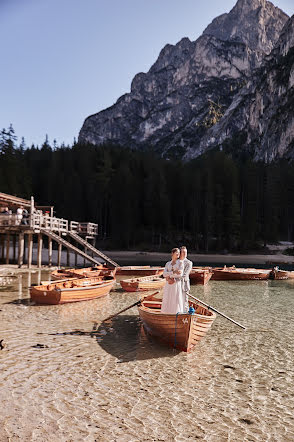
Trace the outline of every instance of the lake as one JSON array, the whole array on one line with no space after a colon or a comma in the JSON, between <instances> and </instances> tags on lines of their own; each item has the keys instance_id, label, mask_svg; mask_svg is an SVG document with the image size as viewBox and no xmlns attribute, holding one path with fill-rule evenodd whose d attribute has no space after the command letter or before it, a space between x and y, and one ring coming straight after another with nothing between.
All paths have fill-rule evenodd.
<instances>
[{"instance_id":1,"label":"lake","mask_svg":"<svg viewBox=\"0 0 294 442\"><path fill-rule=\"evenodd\" d=\"M276 281L220 282L211 280L207 286L191 286L191 293L247 327L246 332L219 315L206 336L190 354L182 353L156 343L145 333L138 316L137 308L132 308L105 325L101 325L102 319L135 302L140 296L135 293L124 293L119 286L106 297L96 300L56 306L37 306L29 304L28 285L48 278L49 272L26 271L0 277L0 337L7 345L0 353L0 396L2 408L0 416L0 441L48 441L52 442L87 441L216 441L294 441L294 433L293 339L294 333L294 280ZM90 334L96 328L95 336Z\"/></svg>"}]
</instances>

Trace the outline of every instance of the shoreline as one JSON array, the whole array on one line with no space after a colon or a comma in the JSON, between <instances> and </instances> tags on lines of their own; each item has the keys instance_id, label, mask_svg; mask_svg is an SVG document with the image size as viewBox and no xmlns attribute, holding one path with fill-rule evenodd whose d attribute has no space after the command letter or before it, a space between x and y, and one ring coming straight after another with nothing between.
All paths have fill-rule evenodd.
<instances>
[{"instance_id":1,"label":"shoreline","mask_svg":"<svg viewBox=\"0 0 294 442\"><path fill-rule=\"evenodd\" d=\"M294 257L279 253L262 255L263 254L250 254L246 255L238 254L199 254L191 253L187 256L193 263L194 266L202 266L209 265L214 266L233 265L250 266L248 267L261 266L270 267L275 265L280 266L294 267ZM170 260L170 253L158 252L132 251L124 251L120 250L114 251L107 251L103 250L104 254L115 261L121 266L128 265L159 265L163 266L166 262ZM19 272L30 271L36 272L40 270L44 271L57 269L56 265L48 266L49 265L44 265L40 268L33 264L29 270L25 264L19 269L17 264L0 264L0 275L7 271ZM78 267L82 267L81 263L79 263ZM62 269L67 266L61 265ZM86 264L88 267L90 264Z\"/></svg>"},{"instance_id":2,"label":"shoreline","mask_svg":"<svg viewBox=\"0 0 294 442\"><path fill-rule=\"evenodd\" d=\"M231 264L270 265L267 263L271 263L274 265L294 265L294 256L283 255L282 253L270 254L250 254L246 255L238 254L204 254L188 253L188 259L192 260L194 266L215 263L227 265ZM120 263L124 264L129 261L135 261L143 263L160 263L164 264L170 260L170 253L137 251L107 251L103 250L104 254Z\"/></svg>"}]
</instances>

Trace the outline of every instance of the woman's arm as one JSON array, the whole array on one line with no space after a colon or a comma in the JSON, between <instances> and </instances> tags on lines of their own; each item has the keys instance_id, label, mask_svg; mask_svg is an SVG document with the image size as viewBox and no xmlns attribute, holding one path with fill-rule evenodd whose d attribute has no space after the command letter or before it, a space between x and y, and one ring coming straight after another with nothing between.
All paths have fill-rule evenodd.
<instances>
[{"instance_id":1,"label":"woman's arm","mask_svg":"<svg viewBox=\"0 0 294 442\"><path fill-rule=\"evenodd\" d=\"M180 260L178 260L176 265L172 273L171 277L176 278L178 279L182 277L184 268L184 265L182 261Z\"/></svg>"},{"instance_id":2,"label":"woman's arm","mask_svg":"<svg viewBox=\"0 0 294 442\"><path fill-rule=\"evenodd\" d=\"M167 278L172 275L170 274L173 273L168 270L168 266L169 262L167 262L164 269L163 273L163 277L166 278Z\"/></svg>"}]
</instances>

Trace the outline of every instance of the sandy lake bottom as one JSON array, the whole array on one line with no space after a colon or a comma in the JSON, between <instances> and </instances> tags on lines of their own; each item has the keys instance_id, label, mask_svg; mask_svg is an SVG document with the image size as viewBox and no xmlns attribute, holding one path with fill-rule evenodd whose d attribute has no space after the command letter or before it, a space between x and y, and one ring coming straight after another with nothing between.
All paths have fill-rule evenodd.
<instances>
[{"instance_id":1,"label":"sandy lake bottom","mask_svg":"<svg viewBox=\"0 0 294 442\"><path fill-rule=\"evenodd\" d=\"M146 441L294 441L294 343L294 280L280 281L220 282L211 280L207 286L192 286L191 293L247 327L246 332L219 316L206 336L190 354L182 353L163 347L146 335L138 317L137 308L130 309L105 325L101 325L102 319L139 299L139 294L126 294L118 286L107 298L56 306L37 306L29 304L28 286L41 278L48 279L48 272L25 272L0 277L0 338L7 344L0 354L0 442L33 441L43 442ZM95 325L98 331L94 336L89 335Z\"/></svg>"}]
</instances>

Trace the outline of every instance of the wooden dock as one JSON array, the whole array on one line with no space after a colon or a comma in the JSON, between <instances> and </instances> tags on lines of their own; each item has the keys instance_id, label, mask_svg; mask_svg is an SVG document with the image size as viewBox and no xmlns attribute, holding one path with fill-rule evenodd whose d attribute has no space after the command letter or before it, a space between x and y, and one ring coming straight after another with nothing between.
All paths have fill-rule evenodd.
<instances>
[{"instance_id":1,"label":"wooden dock","mask_svg":"<svg viewBox=\"0 0 294 442\"><path fill-rule=\"evenodd\" d=\"M112 260L91 244L90 241L94 242L98 233L98 225L94 223L81 223L51 216L47 213L45 214L35 213L33 199L30 201L0 193L0 205L21 205L30 209L29 215L20 220L16 214L0 214L0 262L10 264L10 251L12 246L13 253L12 262L17 262L19 268L23 266L25 254L27 257L27 266L29 269L32 265L33 247L34 242L37 242L37 266L42 267L42 255L44 236L48 245L48 260L45 264L52 267L52 260L53 242L57 242L57 260L56 265L60 268L62 248L66 249L67 253L67 265L70 266L70 252L75 253L75 264L77 264L77 256L84 258L84 263L88 262L94 265L100 264L102 260L114 267L119 266L116 262Z\"/></svg>"}]
</instances>

